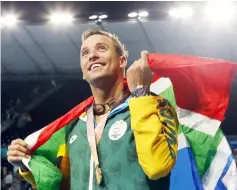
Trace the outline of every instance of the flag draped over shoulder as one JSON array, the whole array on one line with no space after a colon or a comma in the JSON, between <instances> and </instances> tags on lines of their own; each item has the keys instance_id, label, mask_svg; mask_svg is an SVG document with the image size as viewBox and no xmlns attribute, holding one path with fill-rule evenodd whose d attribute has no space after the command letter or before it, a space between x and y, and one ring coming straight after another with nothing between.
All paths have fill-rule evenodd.
<instances>
[{"instance_id":1,"label":"flag draped over shoulder","mask_svg":"<svg viewBox=\"0 0 237 190\"><path fill-rule=\"evenodd\" d=\"M172 176L171 189L205 189L209 190L228 189L237 189L237 179L235 162L226 139L221 130L220 125L224 118L230 99L230 91L234 77L237 73L237 64L226 61L214 59L200 58L187 56L165 55L150 55L150 65L152 70L161 77L169 77L159 79L152 85L151 89L159 93L169 99L176 108L180 123L178 139L179 145L179 149L177 162L172 172ZM174 89L175 99L172 95Z\"/></svg>"},{"instance_id":2,"label":"flag draped over shoulder","mask_svg":"<svg viewBox=\"0 0 237 190\"><path fill-rule=\"evenodd\" d=\"M151 91L167 98L176 109L180 124L178 138L179 149L176 164L171 173L171 182L170 189L180 190L187 189L191 190L196 189L214 190L237 189L237 176L235 163L226 139L220 127L221 123L225 118L225 113L229 105L230 99L230 91L233 79L237 71L237 64L223 60L193 57L192 56L174 55L149 54L149 63L151 70L155 73L155 77L151 87ZM29 163L24 161L30 168L36 181L38 189L55 189L59 188L62 177L60 172L55 165L57 156L61 145L65 143L66 125L78 118L93 101L93 97L90 97L63 116L47 126L27 137L26 142L31 146L32 157Z\"/></svg>"}]
</instances>

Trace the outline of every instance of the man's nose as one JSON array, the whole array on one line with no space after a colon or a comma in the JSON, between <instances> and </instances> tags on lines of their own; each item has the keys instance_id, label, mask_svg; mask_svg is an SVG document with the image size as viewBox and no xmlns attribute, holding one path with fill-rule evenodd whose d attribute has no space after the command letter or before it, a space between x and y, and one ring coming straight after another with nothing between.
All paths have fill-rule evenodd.
<instances>
[{"instance_id":1,"label":"man's nose","mask_svg":"<svg viewBox=\"0 0 237 190\"><path fill-rule=\"evenodd\" d=\"M89 57L89 61L92 62L98 59L99 57L99 55L94 51L90 53Z\"/></svg>"}]
</instances>

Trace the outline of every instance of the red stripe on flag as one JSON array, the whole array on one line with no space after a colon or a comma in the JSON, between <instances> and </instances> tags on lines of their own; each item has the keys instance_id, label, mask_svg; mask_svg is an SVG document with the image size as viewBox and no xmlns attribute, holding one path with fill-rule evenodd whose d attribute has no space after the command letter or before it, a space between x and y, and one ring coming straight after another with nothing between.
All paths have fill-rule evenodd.
<instances>
[{"instance_id":1,"label":"red stripe on flag","mask_svg":"<svg viewBox=\"0 0 237 190\"><path fill-rule=\"evenodd\" d=\"M89 98L78 105L63 116L59 118L45 127L41 132L37 140L36 144L32 147L31 152L34 152L38 147L42 145L57 131L68 124L72 121L80 116L85 110L88 106L92 105L94 98L93 97L89 97Z\"/></svg>"},{"instance_id":2,"label":"red stripe on flag","mask_svg":"<svg viewBox=\"0 0 237 190\"><path fill-rule=\"evenodd\" d=\"M234 75L237 70L237 64L232 62L216 59L201 58L189 56L175 55L153 54L149 54L149 63L152 71L156 74L162 77L169 77L172 82L176 99L177 105L182 108L204 115L210 118L215 119L222 121L224 117L228 104L230 95L230 91L232 82Z\"/></svg>"}]
</instances>

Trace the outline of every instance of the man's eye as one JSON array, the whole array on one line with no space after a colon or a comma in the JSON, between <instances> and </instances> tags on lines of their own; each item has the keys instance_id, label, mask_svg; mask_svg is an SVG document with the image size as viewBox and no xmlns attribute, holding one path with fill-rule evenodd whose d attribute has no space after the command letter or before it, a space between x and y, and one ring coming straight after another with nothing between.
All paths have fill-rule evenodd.
<instances>
[{"instance_id":1,"label":"man's eye","mask_svg":"<svg viewBox=\"0 0 237 190\"><path fill-rule=\"evenodd\" d=\"M102 46L98 47L98 50L101 51L105 51L106 49L106 47Z\"/></svg>"},{"instance_id":2,"label":"man's eye","mask_svg":"<svg viewBox=\"0 0 237 190\"><path fill-rule=\"evenodd\" d=\"M80 54L83 56L86 56L88 53L88 51L84 51Z\"/></svg>"}]
</instances>

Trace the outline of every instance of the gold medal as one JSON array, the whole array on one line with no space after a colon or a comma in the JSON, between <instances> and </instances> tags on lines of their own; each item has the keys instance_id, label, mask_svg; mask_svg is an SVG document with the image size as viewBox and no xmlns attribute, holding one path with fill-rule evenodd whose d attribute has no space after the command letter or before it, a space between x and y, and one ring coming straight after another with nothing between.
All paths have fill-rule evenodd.
<instances>
[{"instance_id":1,"label":"gold medal","mask_svg":"<svg viewBox=\"0 0 237 190\"><path fill-rule=\"evenodd\" d=\"M102 181L102 171L99 166L98 164L95 169L96 169L96 181L98 185L100 185Z\"/></svg>"}]
</instances>

